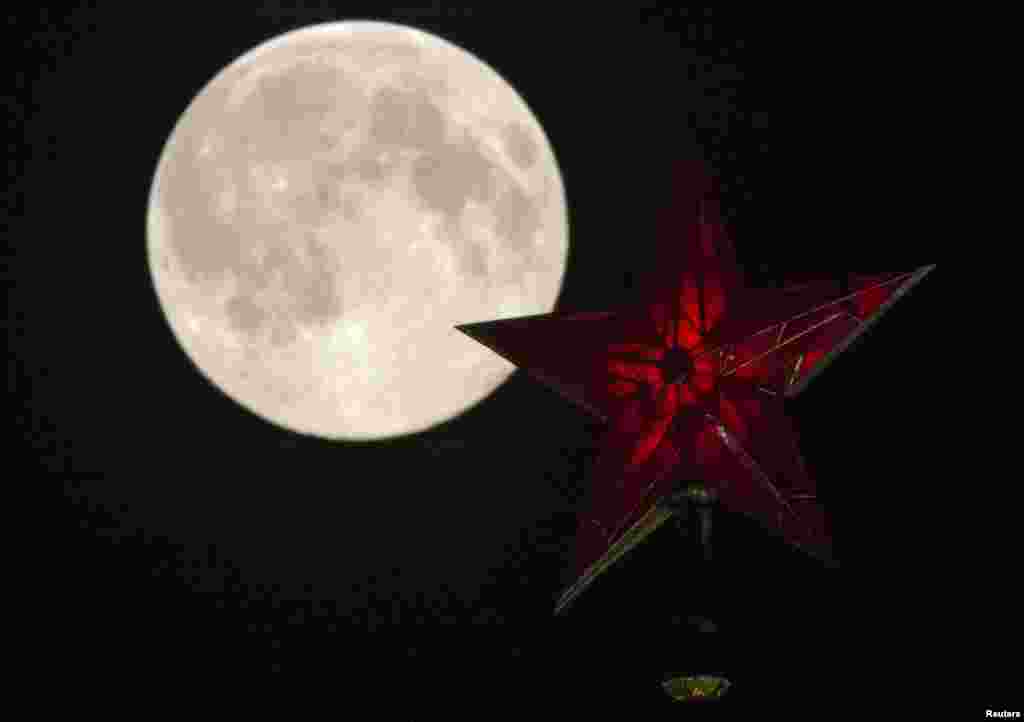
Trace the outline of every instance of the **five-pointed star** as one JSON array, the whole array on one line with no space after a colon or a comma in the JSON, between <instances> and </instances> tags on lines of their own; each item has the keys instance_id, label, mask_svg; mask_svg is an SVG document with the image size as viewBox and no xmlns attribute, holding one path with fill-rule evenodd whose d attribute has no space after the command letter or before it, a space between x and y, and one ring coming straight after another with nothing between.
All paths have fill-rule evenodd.
<instances>
[{"instance_id":1,"label":"five-pointed star","mask_svg":"<svg viewBox=\"0 0 1024 722\"><path fill-rule=\"evenodd\" d=\"M651 280L651 291L636 307L617 312L556 313L458 326L461 330L609 423L596 464L590 498L578 521L574 581L562 594L555 611L560 612L602 572L672 515L672 506L663 503L682 482L701 479L714 490L726 508L752 516L770 530L813 555L832 562L831 538L815 485L804 466L783 400L798 394L871 323L935 266L908 272L820 280L780 289L746 289L716 208L711 181L697 165L685 167L677 221L684 234L672 248L663 250L664 277Z\"/></svg>"}]
</instances>

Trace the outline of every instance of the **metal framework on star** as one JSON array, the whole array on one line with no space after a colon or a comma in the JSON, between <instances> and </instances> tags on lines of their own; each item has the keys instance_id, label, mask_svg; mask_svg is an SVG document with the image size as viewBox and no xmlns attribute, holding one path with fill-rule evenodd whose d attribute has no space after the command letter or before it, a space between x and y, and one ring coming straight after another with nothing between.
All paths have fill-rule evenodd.
<instances>
[{"instance_id":1,"label":"metal framework on star","mask_svg":"<svg viewBox=\"0 0 1024 722\"><path fill-rule=\"evenodd\" d=\"M828 277L780 289L746 288L719 214L711 180L697 164L684 167L679 182L681 197L674 224L684 232L680 243L660 249L663 273L647 286L652 289L636 306L618 312L556 313L464 325L458 328L607 423L588 498L579 518L572 583L562 592L555 609L559 614L603 572L675 514L668 500L687 481L702 480L728 510L752 516L766 529L821 560L834 564L830 530L813 481L805 468L784 402L799 393L935 266L897 273Z\"/></svg>"}]
</instances>

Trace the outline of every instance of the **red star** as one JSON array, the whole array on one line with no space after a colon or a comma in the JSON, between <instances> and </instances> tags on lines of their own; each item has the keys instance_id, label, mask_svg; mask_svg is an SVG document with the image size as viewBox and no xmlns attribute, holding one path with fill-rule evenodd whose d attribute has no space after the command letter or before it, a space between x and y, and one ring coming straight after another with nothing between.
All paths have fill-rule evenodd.
<instances>
[{"instance_id":1,"label":"red star","mask_svg":"<svg viewBox=\"0 0 1024 722\"><path fill-rule=\"evenodd\" d=\"M562 595L555 611L560 611L599 574L672 515L662 501L684 481L703 480L728 509L755 517L763 526L811 554L831 561L831 538L814 483L804 467L793 427L783 407L784 398L795 396L883 312L934 267L930 265L911 272L847 277L846 288L833 278L780 289L745 289L717 210L710 179L695 165L685 167L679 184L686 198L680 199L673 224L687 230L679 245L662 250L662 277L653 280L640 305L620 312L557 313L459 326L461 330L607 422L588 503L579 520L573 583Z\"/></svg>"}]
</instances>

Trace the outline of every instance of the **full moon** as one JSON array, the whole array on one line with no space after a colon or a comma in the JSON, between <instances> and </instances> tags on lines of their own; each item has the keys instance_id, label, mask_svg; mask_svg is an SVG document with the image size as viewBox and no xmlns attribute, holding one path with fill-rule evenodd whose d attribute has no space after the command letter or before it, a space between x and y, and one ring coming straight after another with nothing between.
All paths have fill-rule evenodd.
<instances>
[{"instance_id":1,"label":"full moon","mask_svg":"<svg viewBox=\"0 0 1024 722\"><path fill-rule=\"evenodd\" d=\"M288 430L330 439L378 439L418 432L453 418L486 397L512 373L514 366L454 329L456 324L550 312L560 292L568 253L568 225L563 182L548 138L521 96L485 62L445 40L410 27L361 20L311 26L268 40L217 72L184 109L165 144L152 180L146 219L149 267L160 305L180 346L206 379L249 412Z\"/></svg>"}]
</instances>

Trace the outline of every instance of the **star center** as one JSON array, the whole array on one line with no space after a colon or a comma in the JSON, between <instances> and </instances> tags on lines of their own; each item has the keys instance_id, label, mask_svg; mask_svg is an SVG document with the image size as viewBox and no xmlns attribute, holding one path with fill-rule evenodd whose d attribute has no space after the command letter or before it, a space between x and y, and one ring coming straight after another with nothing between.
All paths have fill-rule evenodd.
<instances>
[{"instance_id":1,"label":"star center","mask_svg":"<svg viewBox=\"0 0 1024 722\"><path fill-rule=\"evenodd\" d=\"M687 350L680 348L673 348L667 350L665 355L660 364L666 380L667 384L687 384L694 374L694 367L693 358Z\"/></svg>"}]
</instances>

